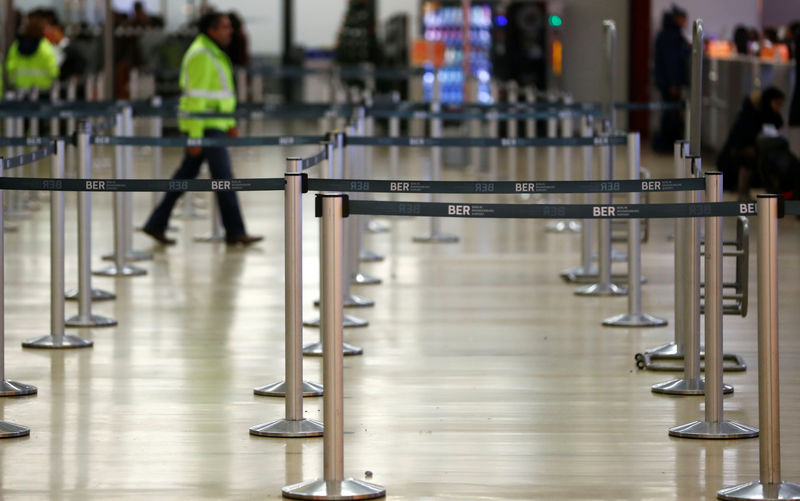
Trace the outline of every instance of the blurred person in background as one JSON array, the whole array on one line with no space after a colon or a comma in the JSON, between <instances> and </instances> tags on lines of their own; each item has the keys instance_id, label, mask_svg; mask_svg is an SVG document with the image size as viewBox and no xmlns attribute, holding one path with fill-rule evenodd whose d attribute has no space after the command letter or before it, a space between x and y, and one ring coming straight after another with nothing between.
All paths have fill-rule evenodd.
<instances>
[{"instance_id":1,"label":"blurred person in background","mask_svg":"<svg viewBox=\"0 0 800 501\"><path fill-rule=\"evenodd\" d=\"M744 101L717 159L717 169L724 173L723 181L726 189L733 190L735 185L739 200L750 200L750 189L753 184L758 158L758 152L756 146L758 136L765 133L777 136L777 130L783 126L783 119L780 112L785 100L785 94L776 87L769 87L761 91L753 91Z\"/></svg>"},{"instance_id":2,"label":"blurred person in background","mask_svg":"<svg viewBox=\"0 0 800 501\"><path fill-rule=\"evenodd\" d=\"M185 115L208 113L233 113L236 108L235 84L231 62L223 50L230 45L233 31L230 20L226 14L209 11L199 21L199 33L183 57L179 79L182 93L178 109L183 116L179 120L179 128L191 138L221 138L238 136L235 119L224 117L193 117ZM207 160L213 179L233 179L230 155L225 147L188 146L180 168L173 174L173 179L196 179L203 161ZM260 241L264 237L247 235L236 191L217 191L216 195L226 234L226 243L248 245ZM176 244L175 240L167 237L165 233L172 209L183 192L168 192L153 212L143 228L144 232L163 245Z\"/></svg>"},{"instance_id":3,"label":"blurred person in background","mask_svg":"<svg viewBox=\"0 0 800 501\"><path fill-rule=\"evenodd\" d=\"M800 22L795 22L791 23L789 32L792 40L790 47L795 64L795 70L794 87L791 100L788 123L789 130L788 136L790 147L795 155L800 156L800 49Z\"/></svg>"},{"instance_id":4,"label":"blurred person in background","mask_svg":"<svg viewBox=\"0 0 800 501\"><path fill-rule=\"evenodd\" d=\"M30 15L21 35L12 43L6 58L6 68L9 83L17 90L26 91L38 90L40 99L49 99L49 93L54 81L59 77L59 69L58 60L55 49L45 36L47 25L46 19L40 15Z\"/></svg>"},{"instance_id":5,"label":"blurred person in background","mask_svg":"<svg viewBox=\"0 0 800 501\"><path fill-rule=\"evenodd\" d=\"M687 67L692 48L689 43L684 37L682 30L686 27L688 20L686 11L674 6L670 10L665 12L662 21L662 28L656 37L655 46L655 82L664 103L680 103L682 95L682 89L688 85ZM653 147L655 151L665 153L672 153L674 142L684 138L684 122L681 110L663 110L661 116L660 129L656 134L653 141Z\"/></svg>"}]
</instances>

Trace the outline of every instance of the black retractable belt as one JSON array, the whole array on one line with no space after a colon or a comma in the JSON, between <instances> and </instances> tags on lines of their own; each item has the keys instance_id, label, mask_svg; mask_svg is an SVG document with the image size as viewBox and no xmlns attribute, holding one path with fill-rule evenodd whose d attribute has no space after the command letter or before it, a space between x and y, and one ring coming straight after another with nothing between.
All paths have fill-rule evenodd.
<instances>
[{"instance_id":1,"label":"black retractable belt","mask_svg":"<svg viewBox=\"0 0 800 501\"><path fill-rule=\"evenodd\" d=\"M211 179L191 179L187 180L175 179L166 180L162 179L70 179L48 178L19 178L5 177L0 179L0 189L20 190L116 192L161 192L206 191L280 191L285 189L285 178L280 178L215 180Z\"/></svg>"},{"instance_id":2,"label":"black retractable belt","mask_svg":"<svg viewBox=\"0 0 800 501\"><path fill-rule=\"evenodd\" d=\"M6 170L20 167L37 162L43 159L56 154L57 152L57 142L51 142L45 147L34 151L15 157L6 158L3 164L3 168Z\"/></svg>"}]
</instances>

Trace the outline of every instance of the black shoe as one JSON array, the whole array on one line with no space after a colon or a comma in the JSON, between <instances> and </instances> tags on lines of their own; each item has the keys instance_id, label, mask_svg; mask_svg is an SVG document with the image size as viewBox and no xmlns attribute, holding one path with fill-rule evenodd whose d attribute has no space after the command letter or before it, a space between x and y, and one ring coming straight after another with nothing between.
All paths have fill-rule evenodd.
<instances>
[{"instance_id":1,"label":"black shoe","mask_svg":"<svg viewBox=\"0 0 800 501\"><path fill-rule=\"evenodd\" d=\"M263 240L263 236L257 236L245 234L240 235L226 236L226 243L230 245L242 244L246 246Z\"/></svg>"},{"instance_id":2,"label":"black shoe","mask_svg":"<svg viewBox=\"0 0 800 501\"><path fill-rule=\"evenodd\" d=\"M151 237L161 244L164 245L173 245L177 243L175 239L168 238L163 230L160 231L153 228L147 227L146 226L142 228L143 232Z\"/></svg>"}]
</instances>

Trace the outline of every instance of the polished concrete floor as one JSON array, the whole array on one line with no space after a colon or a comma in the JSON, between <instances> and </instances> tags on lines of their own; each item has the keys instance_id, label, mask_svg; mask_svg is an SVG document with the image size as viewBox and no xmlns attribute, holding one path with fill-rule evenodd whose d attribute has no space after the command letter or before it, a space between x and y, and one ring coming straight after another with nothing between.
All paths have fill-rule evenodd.
<instances>
[{"instance_id":1,"label":"polished concrete floor","mask_svg":"<svg viewBox=\"0 0 800 501\"><path fill-rule=\"evenodd\" d=\"M704 398L656 396L649 387L673 375L637 370L633 354L671 340L673 320L672 221L653 221L649 242L644 247L644 310L669 319L670 326L651 330L602 328L601 319L626 310L626 298L580 298L558 276L559 270L578 265L579 235L545 233L545 221L443 219L442 228L461 237L459 244L413 244L410 237L426 232L429 220L394 219L391 233L367 235L366 246L387 256L383 262L363 265L361 270L382 278L383 284L353 290L376 301L376 307L349 312L370 320L368 328L345 331L346 341L364 347L364 356L345 358L345 474L384 485L392 499L659 500L714 499L717 489L758 478L758 440L700 441L667 437L669 427L702 418ZM6 377L38 386L38 396L0 399L3 419L31 427L30 438L0 440L0 498L9 500L208 499L278 499L283 486L322 475L322 439L280 439L251 437L248 427L283 416L283 399L253 396L252 388L283 378L283 315L282 194L246 193L241 195L249 232L266 236L265 242L248 249L193 242L192 236L207 231L208 220L173 219L179 244L164 250L137 232L135 247L154 250L155 260L140 264L149 274L134 278L94 278L94 286L117 292L117 301L94 304L94 312L119 320L117 328L70 331L94 340L94 348L68 352L21 349L21 341L49 331L49 221L46 205L26 219L13 221L20 230L6 235ZM783 478L800 482L800 334L800 259L800 220L790 217L780 222L780 282ZM748 372L725 374L736 392L724 399L727 418L757 426L756 294L750 289L751 311L747 318L725 317L725 350L745 357ZM238 177L281 177L285 155L313 153L314 146L293 149L271 148L233 151ZM316 316L313 300L318 296L318 232L310 194L306 196L304 316ZM95 194L94 203L94 268L103 266L100 256L112 248L110 194ZM67 194L67 287L76 286L75 194ZM419 150L402 152L402 178L420 179L425 158ZM316 122L255 126L252 133L316 133ZM672 176L672 159L645 154L644 163L656 177ZM151 176L151 149L136 151L136 176ZM96 177L111 177L110 151L95 151ZM143 222L152 203L151 194L136 194L135 222ZM479 179L487 176L452 166L443 172L447 179ZM321 359L305 358L306 379L321 382ZM387 178L386 150L375 150L375 178ZM322 399L306 398L305 415L321 419ZM169 171L178 163L178 152L165 150L165 169ZM545 173L545 152L539 152L537 178ZM488 202L521 201L511 197L471 198ZM307 328L305 341L316 341L318 332ZM755 255L749 277L755 285ZM525 156L519 152L520 177Z\"/></svg>"}]
</instances>

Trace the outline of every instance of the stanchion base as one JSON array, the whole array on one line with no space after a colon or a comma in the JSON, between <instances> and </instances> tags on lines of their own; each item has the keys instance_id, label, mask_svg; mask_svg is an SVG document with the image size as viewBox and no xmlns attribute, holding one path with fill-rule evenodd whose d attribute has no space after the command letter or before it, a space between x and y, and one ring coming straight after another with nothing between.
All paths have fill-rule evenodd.
<instances>
[{"instance_id":1,"label":"stanchion base","mask_svg":"<svg viewBox=\"0 0 800 501\"><path fill-rule=\"evenodd\" d=\"M65 320L65 327L85 328L90 327L111 327L119 324L116 320L98 315L90 315L87 317L80 315L75 315Z\"/></svg>"},{"instance_id":2,"label":"stanchion base","mask_svg":"<svg viewBox=\"0 0 800 501\"><path fill-rule=\"evenodd\" d=\"M216 243L225 241L225 235L198 235L193 238L194 242L209 243Z\"/></svg>"},{"instance_id":3,"label":"stanchion base","mask_svg":"<svg viewBox=\"0 0 800 501\"><path fill-rule=\"evenodd\" d=\"M725 421L718 423L712 423L704 421L697 421L669 429L669 435L674 437L683 438L708 439L738 439L753 438L758 436L759 429L731 421Z\"/></svg>"},{"instance_id":4,"label":"stanchion base","mask_svg":"<svg viewBox=\"0 0 800 501\"><path fill-rule=\"evenodd\" d=\"M343 328L359 328L368 326L370 324L367 320L345 314L343 317ZM320 327L320 319L316 319L311 321L304 321L303 325L307 327L318 328Z\"/></svg>"},{"instance_id":5,"label":"stanchion base","mask_svg":"<svg viewBox=\"0 0 800 501\"><path fill-rule=\"evenodd\" d=\"M599 274L596 267L592 268L588 273L583 272L583 267L575 267L577 268L565 270L560 273L561 278L567 283L588 284L593 284L599 282ZM628 283L628 277L627 273L612 273L611 280L616 283ZM642 276L641 279L642 284L648 283L646 277Z\"/></svg>"},{"instance_id":6,"label":"stanchion base","mask_svg":"<svg viewBox=\"0 0 800 501\"><path fill-rule=\"evenodd\" d=\"M37 387L11 380L0 381L0 397L13 396L22 396L35 394L38 392Z\"/></svg>"},{"instance_id":7,"label":"stanchion base","mask_svg":"<svg viewBox=\"0 0 800 501\"><path fill-rule=\"evenodd\" d=\"M343 307L373 307L376 303L372 300L358 295L352 294L346 294L343 299Z\"/></svg>"},{"instance_id":8,"label":"stanchion base","mask_svg":"<svg viewBox=\"0 0 800 501\"><path fill-rule=\"evenodd\" d=\"M377 285L382 283L382 279L377 277L359 272L353 275L350 282L354 285Z\"/></svg>"},{"instance_id":9,"label":"stanchion base","mask_svg":"<svg viewBox=\"0 0 800 501\"><path fill-rule=\"evenodd\" d=\"M146 275L146 270L128 265L124 265L120 268L116 265L112 265L108 267L97 271L93 271L92 274L98 276L121 277L139 276Z\"/></svg>"},{"instance_id":10,"label":"stanchion base","mask_svg":"<svg viewBox=\"0 0 800 501\"><path fill-rule=\"evenodd\" d=\"M683 353L678 354L662 353L645 353L636 353L635 357L637 368L654 371L669 372L680 372L684 371L684 357ZM744 372L747 368L745 361L739 354L723 354L723 372ZM705 371L705 364L701 361L700 370ZM701 351L700 356L701 360L704 360L704 351ZM661 363L656 361L667 361Z\"/></svg>"},{"instance_id":11,"label":"stanchion base","mask_svg":"<svg viewBox=\"0 0 800 501\"><path fill-rule=\"evenodd\" d=\"M683 358L684 354L682 348L679 347L677 343L673 342L669 343L645 350L643 353L649 355L669 356Z\"/></svg>"},{"instance_id":12,"label":"stanchion base","mask_svg":"<svg viewBox=\"0 0 800 501\"><path fill-rule=\"evenodd\" d=\"M623 314L608 318L603 321L602 325L610 327L659 327L667 325L667 320L646 314Z\"/></svg>"},{"instance_id":13,"label":"stanchion base","mask_svg":"<svg viewBox=\"0 0 800 501\"><path fill-rule=\"evenodd\" d=\"M117 296L113 293L109 292L99 289L91 289L90 295L92 301L102 301L115 300ZM65 300L79 300L79 291L77 288L66 292L65 295Z\"/></svg>"},{"instance_id":14,"label":"stanchion base","mask_svg":"<svg viewBox=\"0 0 800 501\"><path fill-rule=\"evenodd\" d=\"M704 379L700 379L693 381L682 378L678 378L651 386L651 391L655 393L674 395L705 395L705 384ZM723 394L729 394L733 393L734 389L731 385L723 384Z\"/></svg>"},{"instance_id":15,"label":"stanchion base","mask_svg":"<svg viewBox=\"0 0 800 501\"><path fill-rule=\"evenodd\" d=\"M456 243L459 241L459 237L455 235L449 234L437 233L429 235L413 237L412 241L419 243Z\"/></svg>"},{"instance_id":16,"label":"stanchion base","mask_svg":"<svg viewBox=\"0 0 800 501\"><path fill-rule=\"evenodd\" d=\"M0 438L13 438L26 436L30 436L30 429L24 426L8 422L0 422Z\"/></svg>"},{"instance_id":17,"label":"stanchion base","mask_svg":"<svg viewBox=\"0 0 800 501\"><path fill-rule=\"evenodd\" d=\"M382 262L385 258L384 256L369 250L361 250L359 254L359 261L364 262Z\"/></svg>"},{"instance_id":18,"label":"stanchion base","mask_svg":"<svg viewBox=\"0 0 800 501\"><path fill-rule=\"evenodd\" d=\"M285 397L286 393L286 385L285 381L282 381L253 389L255 394L260 396L281 397ZM323 395L323 387L321 384L304 381L302 383L302 393L303 397L317 397Z\"/></svg>"},{"instance_id":19,"label":"stanchion base","mask_svg":"<svg viewBox=\"0 0 800 501\"><path fill-rule=\"evenodd\" d=\"M46 335L24 341L21 345L25 348L56 349L70 349L87 348L93 346L93 341L82 338L78 336L70 335L64 335L57 341L55 337L51 335Z\"/></svg>"},{"instance_id":20,"label":"stanchion base","mask_svg":"<svg viewBox=\"0 0 800 501\"><path fill-rule=\"evenodd\" d=\"M627 294L627 289L618 286L614 284L600 284L598 283L582 287L574 291L574 294L578 296L623 296Z\"/></svg>"},{"instance_id":21,"label":"stanchion base","mask_svg":"<svg viewBox=\"0 0 800 501\"><path fill-rule=\"evenodd\" d=\"M391 230L391 224L385 220L373 219L368 222L367 226L367 230L372 233L385 233Z\"/></svg>"},{"instance_id":22,"label":"stanchion base","mask_svg":"<svg viewBox=\"0 0 800 501\"><path fill-rule=\"evenodd\" d=\"M781 482L777 484L763 484L759 481L754 481L717 491L717 498L724 501L754 500L755 501L769 501L800 500L800 485L787 482Z\"/></svg>"},{"instance_id":23,"label":"stanchion base","mask_svg":"<svg viewBox=\"0 0 800 501\"><path fill-rule=\"evenodd\" d=\"M574 220L571 220L567 221L567 226L569 231L575 233L580 233L582 230L582 223L579 221Z\"/></svg>"},{"instance_id":24,"label":"stanchion base","mask_svg":"<svg viewBox=\"0 0 800 501\"><path fill-rule=\"evenodd\" d=\"M322 356L323 352L322 343L319 342L303 346L303 355L310 356ZM343 356L355 356L363 354L363 348L353 345L347 343L343 343Z\"/></svg>"},{"instance_id":25,"label":"stanchion base","mask_svg":"<svg viewBox=\"0 0 800 501\"><path fill-rule=\"evenodd\" d=\"M386 490L383 486L349 478L339 481L327 481L323 479L317 479L287 486L282 489L283 496L290 499L313 500L353 500L374 499L386 496Z\"/></svg>"},{"instance_id":26,"label":"stanchion base","mask_svg":"<svg viewBox=\"0 0 800 501\"><path fill-rule=\"evenodd\" d=\"M319 437L323 436L324 428L323 423L318 421L304 418L299 420L280 419L267 423L251 427L249 430L250 435L265 437L296 438Z\"/></svg>"},{"instance_id":27,"label":"stanchion base","mask_svg":"<svg viewBox=\"0 0 800 501\"><path fill-rule=\"evenodd\" d=\"M129 250L125 255L126 261L148 261L153 259L153 254L145 251ZM106 261L115 261L116 259L115 254L108 254L101 257Z\"/></svg>"}]
</instances>

